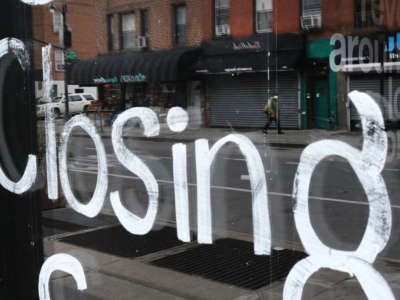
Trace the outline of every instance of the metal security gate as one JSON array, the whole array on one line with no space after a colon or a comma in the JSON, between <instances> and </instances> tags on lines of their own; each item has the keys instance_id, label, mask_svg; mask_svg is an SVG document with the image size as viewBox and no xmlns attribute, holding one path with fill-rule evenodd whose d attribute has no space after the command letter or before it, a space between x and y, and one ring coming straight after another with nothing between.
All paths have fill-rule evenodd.
<instances>
[{"instance_id":1,"label":"metal security gate","mask_svg":"<svg viewBox=\"0 0 400 300\"><path fill-rule=\"evenodd\" d=\"M385 119L394 122L398 122L400 119L400 75L395 75L389 77L385 82L385 99L384 97L385 105Z\"/></svg>"},{"instance_id":2,"label":"metal security gate","mask_svg":"<svg viewBox=\"0 0 400 300\"><path fill-rule=\"evenodd\" d=\"M224 75L220 75L210 76L207 81L208 89L209 113L209 126L234 127L257 127L261 128L266 123L266 117L263 111L264 106L267 101L267 92L268 88L267 77L265 73L255 73L251 74L242 74L238 76ZM281 126L284 128L291 128L295 129L299 128L298 102L298 78L296 73L278 73L278 94L280 99ZM271 86L271 91L275 89L275 79L273 75L270 82ZM271 92L272 95L276 92Z\"/></svg>"},{"instance_id":3,"label":"metal security gate","mask_svg":"<svg viewBox=\"0 0 400 300\"><path fill-rule=\"evenodd\" d=\"M381 80L377 77L368 78L358 77L354 76L350 78L350 92L356 90L367 93L377 102L381 109L386 122L390 120L398 120L400 115L400 108L399 104L400 92L400 78L396 76L391 76L387 77L384 81L384 93L383 98L380 94L381 86ZM360 119L359 115L354 106L351 104L351 121L356 124Z\"/></svg>"}]
</instances>

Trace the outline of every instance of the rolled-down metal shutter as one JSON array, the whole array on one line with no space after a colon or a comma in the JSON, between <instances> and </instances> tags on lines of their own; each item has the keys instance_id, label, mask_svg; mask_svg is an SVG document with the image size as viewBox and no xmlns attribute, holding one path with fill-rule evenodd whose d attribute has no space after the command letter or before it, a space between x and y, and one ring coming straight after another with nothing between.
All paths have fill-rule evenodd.
<instances>
[{"instance_id":1,"label":"rolled-down metal shutter","mask_svg":"<svg viewBox=\"0 0 400 300\"><path fill-rule=\"evenodd\" d=\"M266 117L263 111L264 106L267 101L267 95L268 85L266 73L258 73L256 74L243 74L234 77L227 75L220 75L210 76L207 81L208 87L209 113L210 126L237 127L263 127L266 121ZM281 126L284 128L298 128L299 119L298 112L298 78L296 73L280 73L278 76L278 92L280 104L281 120ZM275 90L275 78L272 77L270 82L271 86L271 90Z\"/></svg>"},{"instance_id":2,"label":"rolled-down metal shutter","mask_svg":"<svg viewBox=\"0 0 400 300\"><path fill-rule=\"evenodd\" d=\"M380 86L381 82L379 78L351 78L350 83L350 91L358 90L359 91L368 93L379 105L386 121L391 120L396 120L400 119L400 105L399 101L400 95L400 91L396 91L400 88L400 78L396 76L394 77L390 76L384 80L384 93L383 98L380 94ZM360 120L359 115L354 106L351 104L351 120L356 121Z\"/></svg>"},{"instance_id":3,"label":"rolled-down metal shutter","mask_svg":"<svg viewBox=\"0 0 400 300\"><path fill-rule=\"evenodd\" d=\"M400 119L400 77L398 76L390 76L388 80L385 81L385 99L384 97L385 104L385 119L388 120L395 121L399 121Z\"/></svg>"},{"instance_id":4,"label":"rolled-down metal shutter","mask_svg":"<svg viewBox=\"0 0 400 300\"><path fill-rule=\"evenodd\" d=\"M375 78L368 78L350 77L350 90L349 92L358 90L356 91L364 92L368 94L372 97L379 102L378 98L380 98L379 93L380 95L380 80ZM359 121L360 117L356 109L352 103L350 106L351 117L351 121Z\"/></svg>"}]
</instances>

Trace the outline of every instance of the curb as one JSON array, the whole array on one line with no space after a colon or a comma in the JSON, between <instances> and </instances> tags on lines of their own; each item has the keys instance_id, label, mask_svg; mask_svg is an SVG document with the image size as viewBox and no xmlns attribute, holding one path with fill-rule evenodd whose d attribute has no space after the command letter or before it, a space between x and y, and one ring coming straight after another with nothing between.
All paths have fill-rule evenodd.
<instances>
[{"instance_id":1,"label":"curb","mask_svg":"<svg viewBox=\"0 0 400 300\"><path fill-rule=\"evenodd\" d=\"M124 136L124 139L131 139L141 141L161 142L176 143L191 143L195 142L198 138L185 138L163 137L154 137ZM252 141L254 145L265 145L273 147L282 147L298 149L301 148L305 148L308 144L289 143L281 142L260 143L256 143ZM74 134L71 136L76 137L88 137L87 135L81 134ZM110 135L102 135L100 136L104 139L110 139ZM213 138L208 141L215 142Z\"/></svg>"}]
</instances>

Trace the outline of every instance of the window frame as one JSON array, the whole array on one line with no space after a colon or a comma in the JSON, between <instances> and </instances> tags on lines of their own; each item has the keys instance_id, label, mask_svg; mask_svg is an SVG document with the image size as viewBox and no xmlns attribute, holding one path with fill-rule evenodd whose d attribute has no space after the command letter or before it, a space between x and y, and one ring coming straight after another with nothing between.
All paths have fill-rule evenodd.
<instances>
[{"instance_id":1,"label":"window frame","mask_svg":"<svg viewBox=\"0 0 400 300\"><path fill-rule=\"evenodd\" d=\"M113 14L109 14L106 16L107 20L107 29L108 47L108 51L113 51L115 50L114 43L114 16Z\"/></svg>"},{"instance_id":2,"label":"window frame","mask_svg":"<svg viewBox=\"0 0 400 300\"><path fill-rule=\"evenodd\" d=\"M55 71L60 72L64 72L65 70L65 57L63 49L56 48L54 52L54 65ZM57 66L62 65L63 67L64 68L60 68ZM57 63L60 61L61 59L61 63Z\"/></svg>"},{"instance_id":3,"label":"window frame","mask_svg":"<svg viewBox=\"0 0 400 300\"><path fill-rule=\"evenodd\" d=\"M123 12L119 13L119 38L120 42L119 49L122 50L136 50L137 48L136 41L137 37L136 22L136 16L135 11L125 11L127 12ZM133 38L133 47L124 47L124 37L123 32L124 34L123 27L123 17L128 15L132 15L134 19L135 28Z\"/></svg>"},{"instance_id":4,"label":"window frame","mask_svg":"<svg viewBox=\"0 0 400 300\"><path fill-rule=\"evenodd\" d=\"M142 8L144 9L140 9L140 36L144 36L148 37L149 31L149 9L147 8Z\"/></svg>"},{"instance_id":5,"label":"window frame","mask_svg":"<svg viewBox=\"0 0 400 300\"><path fill-rule=\"evenodd\" d=\"M52 12L52 21L53 33L58 34L60 33L60 30L62 30L62 19L63 17L61 13L55 10L53 11Z\"/></svg>"},{"instance_id":6,"label":"window frame","mask_svg":"<svg viewBox=\"0 0 400 300\"><path fill-rule=\"evenodd\" d=\"M173 32L174 36L173 37L175 46L182 46L186 45L188 41L187 36L187 7L185 3L179 3L173 5ZM178 42L178 33L177 12L179 8L184 8L185 12L185 38L184 42Z\"/></svg>"},{"instance_id":7,"label":"window frame","mask_svg":"<svg viewBox=\"0 0 400 300\"><path fill-rule=\"evenodd\" d=\"M317 14L309 14L305 13L305 3L308 1L306 0L302 0L301 3L301 17L315 15ZM320 8L318 13L321 17L322 19L322 0L318 0L320 3Z\"/></svg>"},{"instance_id":8,"label":"window frame","mask_svg":"<svg viewBox=\"0 0 400 300\"><path fill-rule=\"evenodd\" d=\"M272 14L272 23L271 28L263 29L258 29L258 17L257 2L263 0L254 0L254 28L256 33L260 33L273 32L274 24L274 0L269 0L271 1L272 9L268 10L263 10L260 12L271 12Z\"/></svg>"},{"instance_id":9,"label":"window frame","mask_svg":"<svg viewBox=\"0 0 400 300\"><path fill-rule=\"evenodd\" d=\"M213 5L213 21L214 21L213 25L213 29L214 37L219 38L227 37L231 36L231 27L230 23L231 17L231 0L227 0L229 4L229 20L228 24L218 24L217 19L218 18L217 13L217 2L222 0L214 0ZM228 31L230 31L226 34L217 34L217 26L223 26L221 25L225 25L228 27ZM218 7L218 9L221 9L221 7Z\"/></svg>"}]
</instances>

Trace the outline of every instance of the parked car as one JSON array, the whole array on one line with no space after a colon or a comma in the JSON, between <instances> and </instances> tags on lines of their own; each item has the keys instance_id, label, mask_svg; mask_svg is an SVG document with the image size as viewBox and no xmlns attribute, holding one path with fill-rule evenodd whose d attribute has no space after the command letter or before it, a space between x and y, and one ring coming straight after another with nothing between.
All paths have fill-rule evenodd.
<instances>
[{"instance_id":1,"label":"parked car","mask_svg":"<svg viewBox=\"0 0 400 300\"><path fill-rule=\"evenodd\" d=\"M51 99L40 98L36 100L36 105L37 117L40 118L44 118L47 105L49 105L51 103Z\"/></svg>"},{"instance_id":2,"label":"parked car","mask_svg":"<svg viewBox=\"0 0 400 300\"><path fill-rule=\"evenodd\" d=\"M80 94L68 94L69 104L69 114L78 114L83 112L88 109L89 105L91 105L92 101L96 100L93 95L85 93ZM38 107L37 112L39 117L42 113L44 117L45 110L51 107L56 117L59 117L65 113L65 96L61 97L57 97L50 103L44 105L44 107Z\"/></svg>"}]
</instances>

